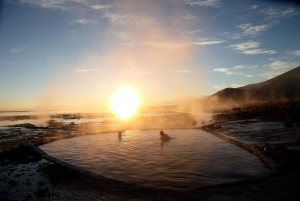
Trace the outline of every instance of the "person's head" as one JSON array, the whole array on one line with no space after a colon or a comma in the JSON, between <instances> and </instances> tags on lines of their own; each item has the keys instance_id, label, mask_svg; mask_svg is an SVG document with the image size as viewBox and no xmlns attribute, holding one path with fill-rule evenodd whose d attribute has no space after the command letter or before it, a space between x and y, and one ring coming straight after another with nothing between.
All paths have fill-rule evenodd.
<instances>
[{"instance_id":1,"label":"person's head","mask_svg":"<svg viewBox=\"0 0 300 201\"><path fill-rule=\"evenodd\" d=\"M123 134L122 133L120 130L118 133L119 136Z\"/></svg>"},{"instance_id":2,"label":"person's head","mask_svg":"<svg viewBox=\"0 0 300 201\"><path fill-rule=\"evenodd\" d=\"M160 135L163 136L164 134L164 132L162 131L160 131Z\"/></svg>"}]
</instances>

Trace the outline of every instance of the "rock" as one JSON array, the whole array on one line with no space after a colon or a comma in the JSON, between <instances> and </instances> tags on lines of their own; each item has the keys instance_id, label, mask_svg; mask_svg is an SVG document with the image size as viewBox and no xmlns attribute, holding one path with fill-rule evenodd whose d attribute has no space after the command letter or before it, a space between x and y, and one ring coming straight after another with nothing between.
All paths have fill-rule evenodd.
<instances>
[{"instance_id":1,"label":"rock","mask_svg":"<svg viewBox=\"0 0 300 201\"><path fill-rule=\"evenodd\" d=\"M19 185L18 184L16 181L12 180L11 180L10 179L9 184L11 187Z\"/></svg>"},{"instance_id":2,"label":"rock","mask_svg":"<svg viewBox=\"0 0 300 201\"><path fill-rule=\"evenodd\" d=\"M43 188L41 189L40 189L36 191L35 190L35 195L41 197L47 196L49 193L49 188Z\"/></svg>"},{"instance_id":3,"label":"rock","mask_svg":"<svg viewBox=\"0 0 300 201\"><path fill-rule=\"evenodd\" d=\"M39 180L38 185L41 186L45 185L44 181L40 181Z\"/></svg>"}]
</instances>

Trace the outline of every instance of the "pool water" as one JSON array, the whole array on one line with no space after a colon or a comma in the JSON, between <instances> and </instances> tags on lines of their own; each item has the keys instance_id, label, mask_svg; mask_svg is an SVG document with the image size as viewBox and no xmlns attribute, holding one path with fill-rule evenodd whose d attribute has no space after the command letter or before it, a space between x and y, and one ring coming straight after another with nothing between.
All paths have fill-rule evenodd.
<instances>
[{"instance_id":1,"label":"pool water","mask_svg":"<svg viewBox=\"0 0 300 201\"><path fill-rule=\"evenodd\" d=\"M124 132L120 138L117 133L110 133L78 137L60 140L39 147L51 156L58 158L68 163L78 166L94 173L125 182L144 186L160 188L181 189L190 189L235 181L252 177L270 171L261 160L254 155L240 148L221 140L216 137L197 129L179 129L175 130L164 130L164 132L170 135L173 139L167 142L160 142L159 130L132 130Z\"/></svg>"}]
</instances>

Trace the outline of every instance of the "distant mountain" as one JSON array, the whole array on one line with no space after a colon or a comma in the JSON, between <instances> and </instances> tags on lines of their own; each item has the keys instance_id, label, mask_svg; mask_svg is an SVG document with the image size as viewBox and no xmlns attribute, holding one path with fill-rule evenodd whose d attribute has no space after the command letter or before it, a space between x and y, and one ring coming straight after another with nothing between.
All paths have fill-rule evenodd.
<instances>
[{"instance_id":1,"label":"distant mountain","mask_svg":"<svg viewBox=\"0 0 300 201\"><path fill-rule=\"evenodd\" d=\"M213 107L217 106L221 107L225 107L227 106L231 107L247 103L259 102L272 100L285 99L296 98L300 98L300 66L289 71L271 79L260 83L247 85L242 87L236 88L227 88L220 91L205 99L204 102L205 105L210 105Z\"/></svg>"}]
</instances>

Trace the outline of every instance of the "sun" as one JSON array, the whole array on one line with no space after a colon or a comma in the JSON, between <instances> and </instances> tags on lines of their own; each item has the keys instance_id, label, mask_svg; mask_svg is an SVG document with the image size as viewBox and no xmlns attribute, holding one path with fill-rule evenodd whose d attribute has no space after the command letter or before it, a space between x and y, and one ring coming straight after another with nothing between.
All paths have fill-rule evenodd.
<instances>
[{"instance_id":1,"label":"sun","mask_svg":"<svg viewBox=\"0 0 300 201\"><path fill-rule=\"evenodd\" d=\"M139 105L139 98L136 92L132 89L128 87L126 87L118 90L114 95L111 102L112 108L113 109L116 114L117 112L118 117L123 118L128 118L132 116L136 113L137 108Z\"/></svg>"}]
</instances>

